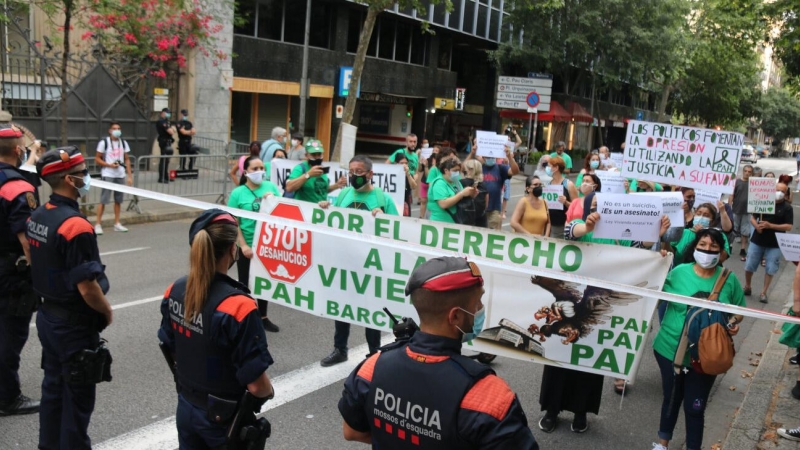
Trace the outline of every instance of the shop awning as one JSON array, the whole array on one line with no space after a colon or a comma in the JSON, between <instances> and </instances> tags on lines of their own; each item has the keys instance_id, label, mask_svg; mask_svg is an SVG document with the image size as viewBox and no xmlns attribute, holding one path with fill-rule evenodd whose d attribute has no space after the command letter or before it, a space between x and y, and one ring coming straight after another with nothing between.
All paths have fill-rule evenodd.
<instances>
[{"instance_id":1,"label":"shop awning","mask_svg":"<svg viewBox=\"0 0 800 450\"><path fill-rule=\"evenodd\" d=\"M579 122L592 123L593 119L592 115L578 102L571 102L569 106L569 112L573 120Z\"/></svg>"},{"instance_id":2,"label":"shop awning","mask_svg":"<svg viewBox=\"0 0 800 450\"><path fill-rule=\"evenodd\" d=\"M550 106L550 110L547 112L539 113L538 117L539 121L547 121L566 122L570 121L571 117L570 113L565 109L556 101L551 101ZM528 120L529 116L528 112L522 110L508 109L504 109L500 111L500 116L503 118L507 118L523 120Z\"/></svg>"}]
</instances>

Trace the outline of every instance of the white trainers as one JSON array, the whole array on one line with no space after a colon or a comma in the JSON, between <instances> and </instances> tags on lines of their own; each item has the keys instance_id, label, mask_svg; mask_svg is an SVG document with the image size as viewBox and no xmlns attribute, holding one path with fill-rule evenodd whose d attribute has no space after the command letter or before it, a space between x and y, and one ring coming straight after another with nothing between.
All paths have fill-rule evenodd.
<instances>
[{"instance_id":1,"label":"white trainers","mask_svg":"<svg viewBox=\"0 0 800 450\"><path fill-rule=\"evenodd\" d=\"M784 438L794 441L800 441L800 427L792 429L780 428L777 430L777 434Z\"/></svg>"},{"instance_id":2,"label":"white trainers","mask_svg":"<svg viewBox=\"0 0 800 450\"><path fill-rule=\"evenodd\" d=\"M659 443L653 443L652 446L652 450L668 450L668 448L664 446Z\"/></svg>"},{"instance_id":3,"label":"white trainers","mask_svg":"<svg viewBox=\"0 0 800 450\"><path fill-rule=\"evenodd\" d=\"M96 235L102 235L103 233L103 229L101 225L100 224L96 224L95 227L95 231Z\"/></svg>"},{"instance_id":4,"label":"white trainers","mask_svg":"<svg viewBox=\"0 0 800 450\"><path fill-rule=\"evenodd\" d=\"M116 223L114 226L114 230L118 232L127 232L128 230L128 229L119 223Z\"/></svg>"}]
</instances>

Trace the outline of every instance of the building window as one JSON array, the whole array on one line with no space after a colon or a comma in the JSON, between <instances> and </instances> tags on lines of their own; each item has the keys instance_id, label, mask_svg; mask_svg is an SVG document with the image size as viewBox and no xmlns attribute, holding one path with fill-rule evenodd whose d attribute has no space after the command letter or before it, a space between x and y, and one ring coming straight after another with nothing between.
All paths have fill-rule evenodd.
<instances>
[{"instance_id":1,"label":"building window","mask_svg":"<svg viewBox=\"0 0 800 450\"><path fill-rule=\"evenodd\" d=\"M460 30L460 23L462 11L462 6L463 0L454 0L452 3L453 7L450 13L448 22L447 26L452 29L456 30Z\"/></svg>"},{"instance_id":2,"label":"building window","mask_svg":"<svg viewBox=\"0 0 800 450\"><path fill-rule=\"evenodd\" d=\"M376 58L420 65L425 65L427 61L428 49L430 42L429 36L422 31L421 27L417 24L387 16L381 16L376 21L367 51L367 56ZM357 10L351 10L349 14L347 53L356 53L365 14Z\"/></svg>"},{"instance_id":3,"label":"building window","mask_svg":"<svg viewBox=\"0 0 800 450\"><path fill-rule=\"evenodd\" d=\"M473 34L474 32L475 11L476 5L476 0L466 0L464 4L464 16L463 27L462 31L469 34Z\"/></svg>"},{"instance_id":4,"label":"building window","mask_svg":"<svg viewBox=\"0 0 800 450\"><path fill-rule=\"evenodd\" d=\"M444 26L448 25L445 21L446 17L446 8L443 2L437 5L430 5L429 8L433 8L433 23Z\"/></svg>"},{"instance_id":5,"label":"building window","mask_svg":"<svg viewBox=\"0 0 800 450\"><path fill-rule=\"evenodd\" d=\"M628 106L625 93L619 89L610 89L609 94L609 102L613 104L624 106Z\"/></svg>"},{"instance_id":6,"label":"building window","mask_svg":"<svg viewBox=\"0 0 800 450\"><path fill-rule=\"evenodd\" d=\"M438 68L444 70L450 70L451 67L452 49L453 46L451 37L441 36L439 40Z\"/></svg>"},{"instance_id":7,"label":"building window","mask_svg":"<svg viewBox=\"0 0 800 450\"><path fill-rule=\"evenodd\" d=\"M389 20L385 20L380 22L378 49L378 58L394 60L395 27L396 23L397 22Z\"/></svg>"},{"instance_id":8,"label":"building window","mask_svg":"<svg viewBox=\"0 0 800 450\"><path fill-rule=\"evenodd\" d=\"M243 19L242 23L235 27L234 33L242 35L302 45L304 41L306 3L292 0L237 0L239 18ZM329 49L332 41L331 37L333 14L332 6L324 2L313 2L311 14L311 30L309 38L309 46Z\"/></svg>"}]
</instances>

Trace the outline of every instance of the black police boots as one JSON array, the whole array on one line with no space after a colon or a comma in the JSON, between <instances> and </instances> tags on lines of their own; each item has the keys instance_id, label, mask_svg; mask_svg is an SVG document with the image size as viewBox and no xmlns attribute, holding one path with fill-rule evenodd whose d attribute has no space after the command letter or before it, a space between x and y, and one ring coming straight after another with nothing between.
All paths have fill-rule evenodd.
<instances>
[{"instance_id":1,"label":"black police boots","mask_svg":"<svg viewBox=\"0 0 800 450\"><path fill-rule=\"evenodd\" d=\"M40 403L39 401L31 399L23 395L21 395L9 403L0 404L0 416L20 415L36 413L39 411Z\"/></svg>"}]
</instances>

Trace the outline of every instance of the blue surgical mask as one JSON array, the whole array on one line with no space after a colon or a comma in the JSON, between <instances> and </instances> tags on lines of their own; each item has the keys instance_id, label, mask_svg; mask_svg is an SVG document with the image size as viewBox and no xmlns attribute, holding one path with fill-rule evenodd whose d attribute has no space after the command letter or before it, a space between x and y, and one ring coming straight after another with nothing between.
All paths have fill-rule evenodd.
<instances>
[{"instance_id":1,"label":"blue surgical mask","mask_svg":"<svg viewBox=\"0 0 800 450\"><path fill-rule=\"evenodd\" d=\"M460 172L456 171L452 171L450 172L451 182L453 182L454 183L460 181L461 176Z\"/></svg>"},{"instance_id":2,"label":"blue surgical mask","mask_svg":"<svg viewBox=\"0 0 800 450\"><path fill-rule=\"evenodd\" d=\"M494 158L486 158L485 160L485 164L487 167L491 167L495 165L496 163L496 159Z\"/></svg>"},{"instance_id":3,"label":"blue surgical mask","mask_svg":"<svg viewBox=\"0 0 800 450\"><path fill-rule=\"evenodd\" d=\"M593 169L597 169L599 166L599 161L593 160L594 161L590 161L590 167Z\"/></svg>"},{"instance_id":4,"label":"blue surgical mask","mask_svg":"<svg viewBox=\"0 0 800 450\"><path fill-rule=\"evenodd\" d=\"M545 172L548 176L552 176L553 174L553 172L550 166L548 166L545 168Z\"/></svg>"},{"instance_id":5,"label":"blue surgical mask","mask_svg":"<svg viewBox=\"0 0 800 450\"><path fill-rule=\"evenodd\" d=\"M693 226L701 225L704 229L710 226L710 222L711 222L709 218L701 216L694 216L693 221Z\"/></svg>"},{"instance_id":6,"label":"blue surgical mask","mask_svg":"<svg viewBox=\"0 0 800 450\"><path fill-rule=\"evenodd\" d=\"M116 138L120 138L122 134L121 130L112 130L111 135Z\"/></svg>"},{"instance_id":7,"label":"blue surgical mask","mask_svg":"<svg viewBox=\"0 0 800 450\"><path fill-rule=\"evenodd\" d=\"M472 330L468 333L464 331L457 327L463 334L461 340L465 343L470 341L476 338L482 331L485 319L485 308L483 307L474 313L471 313L462 308L458 308L460 309L468 314L472 315L474 318Z\"/></svg>"},{"instance_id":8,"label":"blue surgical mask","mask_svg":"<svg viewBox=\"0 0 800 450\"><path fill-rule=\"evenodd\" d=\"M171 117L171 113L165 113L165 118L169 119Z\"/></svg>"},{"instance_id":9,"label":"blue surgical mask","mask_svg":"<svg viewBox=\"0 0 800 450\"><path fill-rule=\"evenodd\" d=\"M83 186L77 188L78 193L79 197L83 197L87 196L90 190L91 181L91 177L88 173L87 175L83 176L82 180L83 182Z\"/></svg>"}]
</instances>

